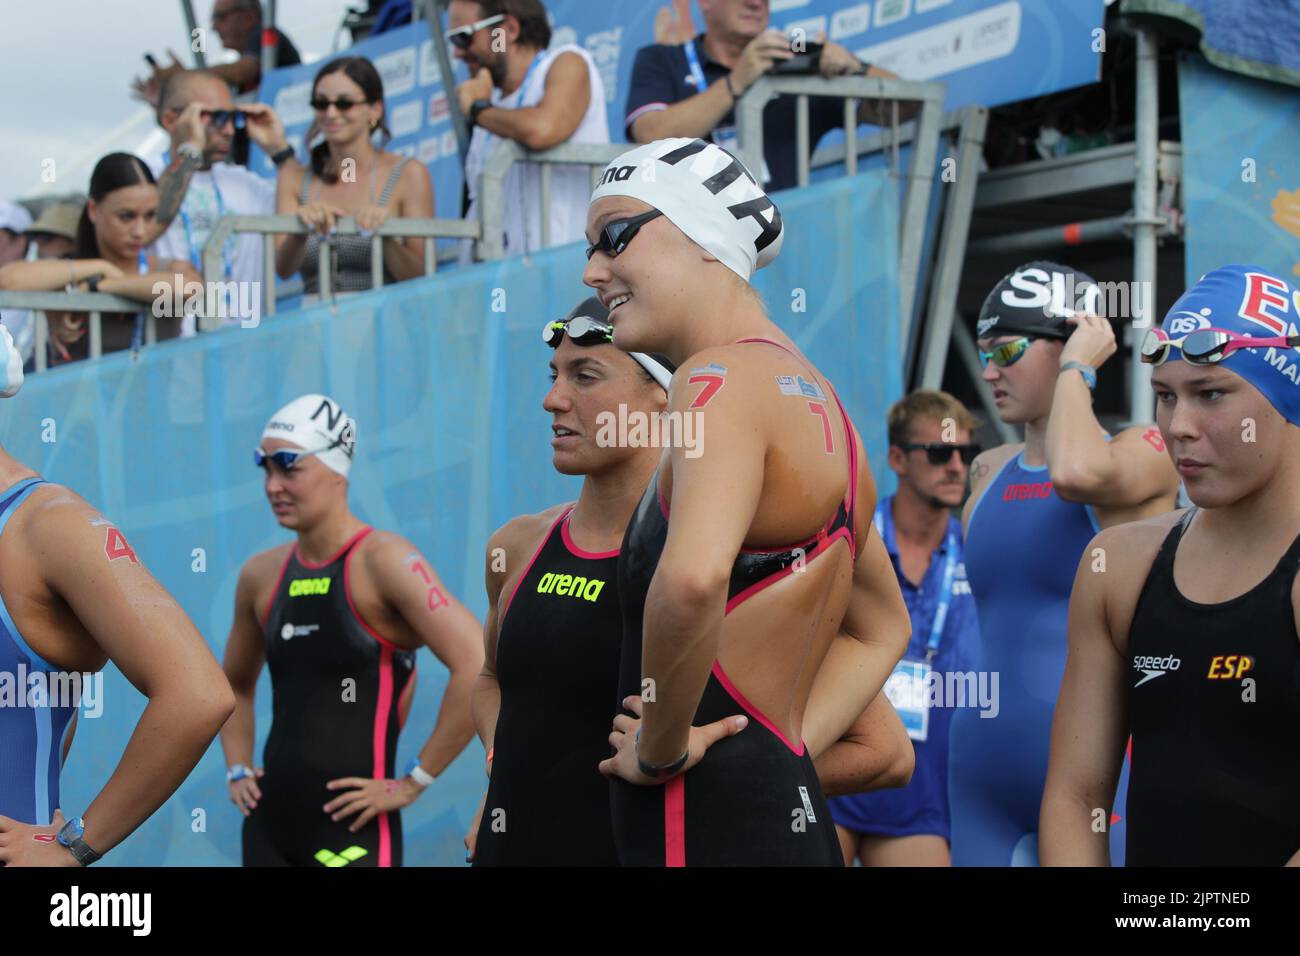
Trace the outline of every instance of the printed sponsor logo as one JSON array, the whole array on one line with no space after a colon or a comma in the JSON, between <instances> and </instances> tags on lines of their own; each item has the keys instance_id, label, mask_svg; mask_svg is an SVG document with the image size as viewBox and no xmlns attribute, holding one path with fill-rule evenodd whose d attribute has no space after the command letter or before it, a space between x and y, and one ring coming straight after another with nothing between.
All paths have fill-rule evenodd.
<instances>
[{"instance_id":1,"label":"printed sponsor logo","mask_svg":"<svg viewBox=\"0 0 1300 956\"><path fill-rule=\"evenodd\" d=\"M423 164L427 165L432 163L438 159L440 154L439 143L439 137L431 137L420 140L417 150L417 159Z\"/></svg>"},{"instance_id":2,"label":"printed sponsor logo","mask_svg":"<svg viewBox=\"0 0 1300 956\"><path fill-rule=\"evenodd\" d=\"M1246 287L1238 314L1243 318L1267 329L1271 335L1280 336L1287 334L1289 321L1288 313L1290 302L1287 294L1290 290L1286 283L1265 274L1245 272Z\"/></svg>"},{"instance_id":3,"label":"printed sponsor logo","mask_svg":"<svg viewBox=\"0 0 1300 956\"><path fill-rule=\"evenodd\" d=\"M328 594L332 580L329 576L320 578L311 578L295 579L290 583L289 592L290 597L325 595Z\"/></svg>"},{"instance_id":4,"label":"printed sponsor logo","mask_svg":"<svg viewBox=\"0 0 1300 956\"><path fill-rule=\"evenodd\" d=\"M875 19L875 24L877 28L891 25L900 21L907 17L910 12L910 0L877 0Z\"/></svg>"},{"instance_id":5,"label":"printed sponsor logo","mask_svg":"<svg viewBox=\"0 0 1300 956\"><path fill-rule=\"evenodd\" d=\"M425 87L440 83L441 76L437 59L431 39L424 39L419 46L419 67L418 82L420 86Z\"/></svg>"},{"instance_id":6,"label":"printed sponsor logo","mask_svg":"<svg viewBox=\"0 0 1300 956\"><path fill-rule=\"evenodd\" d=\"M618 73L621 56L623 28L621 26L608 30L590 34L586 39L584 45L591 56L604 88L606 102L612 102L617 94Z\"/></svg>"},{"instance_id":7,"label":"printed sponsor logo","mask_svg":"<svg viewBox=\"0 0 1300 956\"><path fill-rule=\"evenodd\" d=\"M416 65L416 47L405 47L374 58L373 63L381 78L386 99L391 102L393 97L409 92L414 88L417 70Z\"/></svg>"},{"instance_id":8,"label":"printed sponsor logo","mask_svg":"<svg viewBox=\"0 0 1300 956\"><path fill-rule=\"evenodd\" d=\"M856 56L870 63L892 71L909 80L929 80L983 63L1008 57L1014 52L1018 41L1021 12L1020 4L1012 0L898 38L854 51ZM880 26L878 6L876 26Z\"/></svg>"},{"instance_id":9,"label":"printed sponsor logo","mask_svg":"<svg viewBox=\"0 0 1300 956\"><path fill-rule=\"evenodd\" d=\"M296 637L307 636L319 630L320 625L302 625L296 626L290 623L287 623L282 626L280 633L281 638L286 641Z\"/></svg>"},{"instance_id":10,"label":"printed sponsor logo","mask_svg":"<svg viewBox=\"0 0 1300 956\"><path fill-rule=\"evenodd\" d=\"M566 574L558 574L547 572L538 582L537 593L580 598L592 603L596 602L606 582L601 580Z\"/></svg>"},{"instance_id":11,"label":"printed sponsor logo","mask_svg":"<svg viewBox=\"0 0 1300 956\"><path fill-rule=\"evenodd\" d=\"M445 92L439 91L431 96L428 101L428 119L429 125L435 125L441 122L450 121L450 111L448 98Z\"/></svg>"},{"instance_id":12,"label":"printed sponsor logo","mask_svg":"<svg viewBox=\"0 0 1300 956\"><path fill-rule=\"evenodd\" d=\"M805 41L814 41L818 34L826 32L827 28L827 17L823 15L791 22L784 27L783 32L789 37L801 36Z\"/></svg>"},{"instance_id":13,"label":"printed sponsor logo","mask_svg":"<svg viewBox=\"0 0 1300 956\"><path fill-rule=\"evenodd\" d=\"M392 108L389 121L390 129L394 137L400 137L409 135L417 131L422 126L422 114L421 103L418 99L400 104Z\"/></svg>"},{"instance_id":14,"label":"printed sponsor logo","mask_svg":"<svg viewBox=\"0 0 1300 956\"><path fill-rule=\"evenodd\" d=\"M1169 325L1168 334L1173 337L1183 336L1204 328L1211 327L1211 321L1207 316L1211 310L1206 309L1199 313L1183 310L1173 313Z\"/></svg>"},{"instance_id":15,"label":"printed sponsor logo","mask_svg":"<svg viewBox=\"0 0 1300 956\"><path fill-rule=\"evenodd\" d=\"M1255 662L1253 657L1246 655L1216 655L1211 660L1206 679L1225 680L1238 680L1248 671L1253 670Z\"/></svg>"},{"instance_id":16,"label":"printed sponsor logo","mask_svg":"<svg viewBox=\"0 0 1300 956\"><path fill-rule=\"evenodd\" d=\"M1050 498L1052 493L1052 481L1038 483L1018 483L1010 484L1003 490L1002 501L1014 501Z\"/></svg>"},{"instance_id":17,"label":"printed sponsor logo","mask_svg":"<svg viewBox=\"0 0 1300 956\"><path fill-rule=\"evenodd\" d=\"M1145 676L1134 685L1135 689L1158 677L1179 669L1181 665L1181 659L1171 655L1163 657L1146 655L1134 655L1133 660L1133 666Z\"/></svg>"},{"instance_id":18,"label":"printed sponsor logo","mask_svg":"<svg viewBox=\"0 0 1300 956\"><path fill-rule=\"evenodd\" d=\"M868 31L870 24L870 3L861 3L838 11L832 16L831 23L830 38L834 41Z\"/></svg>"}]
</instances>

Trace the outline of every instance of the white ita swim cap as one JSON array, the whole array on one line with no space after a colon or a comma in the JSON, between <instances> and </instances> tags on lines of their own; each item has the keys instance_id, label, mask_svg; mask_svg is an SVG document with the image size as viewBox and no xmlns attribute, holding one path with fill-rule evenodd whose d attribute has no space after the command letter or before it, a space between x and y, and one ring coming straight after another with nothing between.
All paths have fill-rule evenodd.
<instances>
[{"instance_id":1,"label":"white ita swim cap","mask_svg":"<svg viewBox=\"0 0 1300 956\"><path fill-rule=\"evenodd\" d=\"M748 282L756 271L774 260L783 245L783 223L778 209L738 158L715 144L701 139L676 138L661 140L627 151L607 166L590 202L611 196L627 196L648 203L676 225L683 233Z\"/></svg>"},{"instance_id":2,"label":"white ita swim cap","mask_svg":"<svg viewBox=\"0 0 1300 956\"><path fill-rule=\"evenodd\" d=\"M0 398L9 398L17 394L24 382L23 361L7 328L0 324Z\"/></svg>"},{"instance_id":3,"label":"white ita swim cap","mask_svg":"<svg viewBox=\"0 0 1300 956\"><path fill-rule=\"evenodd\" d=\"M290 442L307 452L314 452L323 464L344 477L348 476L355 449L356 431L355 423L334 400L320 394L308 394L295 399L274 413L264 429L261 439L274 438Z\"/></svg>"}]
</instances>

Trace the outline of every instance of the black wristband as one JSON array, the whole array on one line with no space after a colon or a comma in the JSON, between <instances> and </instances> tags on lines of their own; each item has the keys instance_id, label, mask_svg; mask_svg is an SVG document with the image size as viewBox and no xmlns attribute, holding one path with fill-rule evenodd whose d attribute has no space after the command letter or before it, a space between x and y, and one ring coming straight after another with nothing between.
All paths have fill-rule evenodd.
<instances>
[{"instance_id":1,"label":"black wristband","mask_svg":"<svg viewBox=\"0 0 1300 956\"><path fill-rule=\"evenodd\" d=\"M473 102L468 115L468 119L471 127L476 127L481 113L485 110L496 105L489 100L485 99L481 99Z\"/></svg>"},{"instance_id":2,"label":"black wristband","mask_svg":"<svg viewBox=\"0 0 1300 956\"><path fill-rule=\"evenodd\" d=\"M739 96L736 92L732 83L731 75L727 74L724 78L728 91L733 99L733 101L738 101Z\"/></svg>"},{"instance_id":3,"label":"black wristband","mask_svg":"<svg viewBox=\"0 0 1300 956\"><path fill-rule=\"evenodd\" d=\"M278 167L294 156L294 151L292 146L286 145L283 149L269 156L274 165Z\"/></svg>"}]
</instances>

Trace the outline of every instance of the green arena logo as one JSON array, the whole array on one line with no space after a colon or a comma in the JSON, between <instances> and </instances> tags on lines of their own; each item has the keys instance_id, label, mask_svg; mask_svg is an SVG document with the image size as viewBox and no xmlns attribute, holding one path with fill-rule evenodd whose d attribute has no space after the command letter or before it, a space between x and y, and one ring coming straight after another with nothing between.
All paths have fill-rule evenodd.
<instances>
[{"instance_id":1,"label":"green arena logo","mask_svg":"<svg viewBox=\"0 0 1300 956\"><path fill-rule=\"evenodd\" d=\"M545 573L539 581L536 591L541 594L551 594L581 598L594 603L598 598L605 585L604 581L566 574Z\"/></svg>"},{"instance_id":2,"label":"green arena logo","mask_svg":"<svg viewBox=\"0 0 1300 956\"><path fill-rule=\"evenodd\" d=\"M332 578L327 577L322 578L314 578L296 579L291 582L288 595L292 598L303 596L324 595L328 594Z\"/></svg>"},{"instance_id":3,"label":"green arena logo","mask_svg":"<svg viewBox=\"0 0 1300 956\"><path fill-rule=\"evenodd\" d=\"M368 855L368 851L361 847L354 845L347 848L337 855L328 849L322 849L313 856L318 862L327 867L343 867Z\"/></svg>"}]
</instances>

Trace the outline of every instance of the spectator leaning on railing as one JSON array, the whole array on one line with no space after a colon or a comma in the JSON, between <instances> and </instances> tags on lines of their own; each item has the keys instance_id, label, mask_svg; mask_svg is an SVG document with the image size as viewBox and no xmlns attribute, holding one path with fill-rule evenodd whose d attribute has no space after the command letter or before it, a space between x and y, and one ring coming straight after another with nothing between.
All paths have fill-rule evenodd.
<instances>
[{"instance_id":1,"label":"spectator leaning on railing","mask_svg":"<svg viewBox=\"0 0 1300 956\"><path fill-rule=\"evenodd\" d=\"M653 44L637 51L627 101L625 127L628 140L642 144L669 137L708 138L735 154L738 144L733 107L747 89L776 66L795 57L791 41L778 31L768 29L770 14L768 0L699 0L706 27L705 32L681 45ZM768 191L789 188L797 184L796 96L777 96L763 109L764 167L762 178ZM815 70L824 76L862 75L895 79L895 74L863 63L842 46L819 37L809 40L823 43ZM809 101L809 146L814 149L823 134L843 126L843 100L833 97L812 97ZM858 122L880 121L878 103L859 103ZM675 20L672 31L666 21L663 28L674 36L682 32ZM899 118L907 118L913 111L903 109Z\"/></svg>"},{"instance_id":2,"label":"spectator leaning on railing","mask_svg":"<svg viewBox=\"0 0 1300 956\"><path fill-rule=\"evenodd\" d=\"M32 221L30 214L24 207L12 202L0 201L0 268L13 261L21 261L27 253L28 239L26 232ZM10 310L0 312L0 323L10 331L19 354L25 358L30 351L30 334L24 337L24 330L30 327L30 312ZM28 351L22 351L25 343Z\"/></svg>"},{"instance_id":3,"label":"spectator leaning on railing","mask_svg":"<svg viewBox=\"0 0 1300 956\"><path fill-rule=\"evenodd\" d=\"M478 216L480 177L495 146L503 139L514 140L531 151L542 151L567 143L609 143L605 88L589 52L574 44L548 50L552 32L541 0L451 0L448 37L457 58L466 64L471 78L456 88L460 106L474 128L464 170L469 202L466 214L470 220ZM515 164L505 180L505 250L510 255L542 249L541 173L538 164ZM552 246L583 240L591 183L587 167L557 167L552 173L548 244ZM469 261L472 243L465 242L461 260Z\"/></svg>"},{"instance_id":4,"label":"spectator leaning on railing","mask_svg":"<svg viewBox=\"0 0 1300 956\"><path fill-rule=\"evenodd\" d=\"M75 246L78 223L84 203L58 203L47 207L24 233L29 241L27 259L56 259L70 255ZM3 312L3 325L11 331L15 346L26 368L31 365L34 353L34 314L28 310ZM5 215L0 210L0 219Z\"/></svg>"},{"instance_id":5,"label":"spectator leaning on railing","mask_svg":"<svg viewBox=\"0 0 1300 956\"><path fill-rule=\"evenodd\" d=\"M158 181L159 197L156 228L160 235L150 251L159 258L187 260L199 271L203 270L202 250L223 215L272 215L275 211L275 183L227 161L234 129L242 126L280 168L299 168L280 121L272 109L264 104L234 105L227 86L210 71L186 71L170 76L163 84L157 118L170 137L170 149L149 166ZM263 275L262 235L248 233L232 236L222 245L221 274L204 276L209 283L261 283L274 280ZM223 315L228 325L244 318L229 306ZM186 315L180 334L194 334L194 317Z\"/></svg>"},{"instance_id":6,"label":"spectator leaning on railing","mask_svg":"<svg viewBox=\"0 0 1300 956\"><path fill-rule=\"evenodd\" d=\"M323 248L328 254L332 290L343 293L370 290L372 283L370 233L391 216L402 218L433 218L435 213L432 183L426 166L375 146L372 139L377 130L382 132L385 146L391 135L384 123L385 109L382 81L371 61L361 57L342 57L323 65L313 81L311 104L317 118L307 137L308 143L319 132L324 139L311 148L310 168L283 166L277 181L277 212L298 217L313 233L281 235L276 240L278 274L284 279L301 270L308 303L320 292L320 256ZM423 239L387 237L382 242L386 282L407 280L424 274ZM337 217L352 216L366 236L332 236Z\"/></svg>"},{"instance_id":7,"label":"spectator leaning on railing","mask_svg":"<svg viewBox=\"0 0 1300 956\"><path fill-rule=\"evenodd\" d=\"M154 285L160 282L172 288L179 273L183 282L201 282L201 275L187 262L147 256L144 248L154 232L154 219L158 205L158 190L151 172L138 157L125 153L110 153L97 163L91 175L88 201L78 224L76 247L68 259L10 263L0 269L0 291L85 291L110 293L151 304L155 301ZM50 364L85 358L88 353L88 314L50 312ZM102 349L106 352L137 346L144 341L146 311L138 314L105 313L102 318ZM157 338L172 338L178 333L179 317L157 318Z\"/></svg>"}]
</instances>

